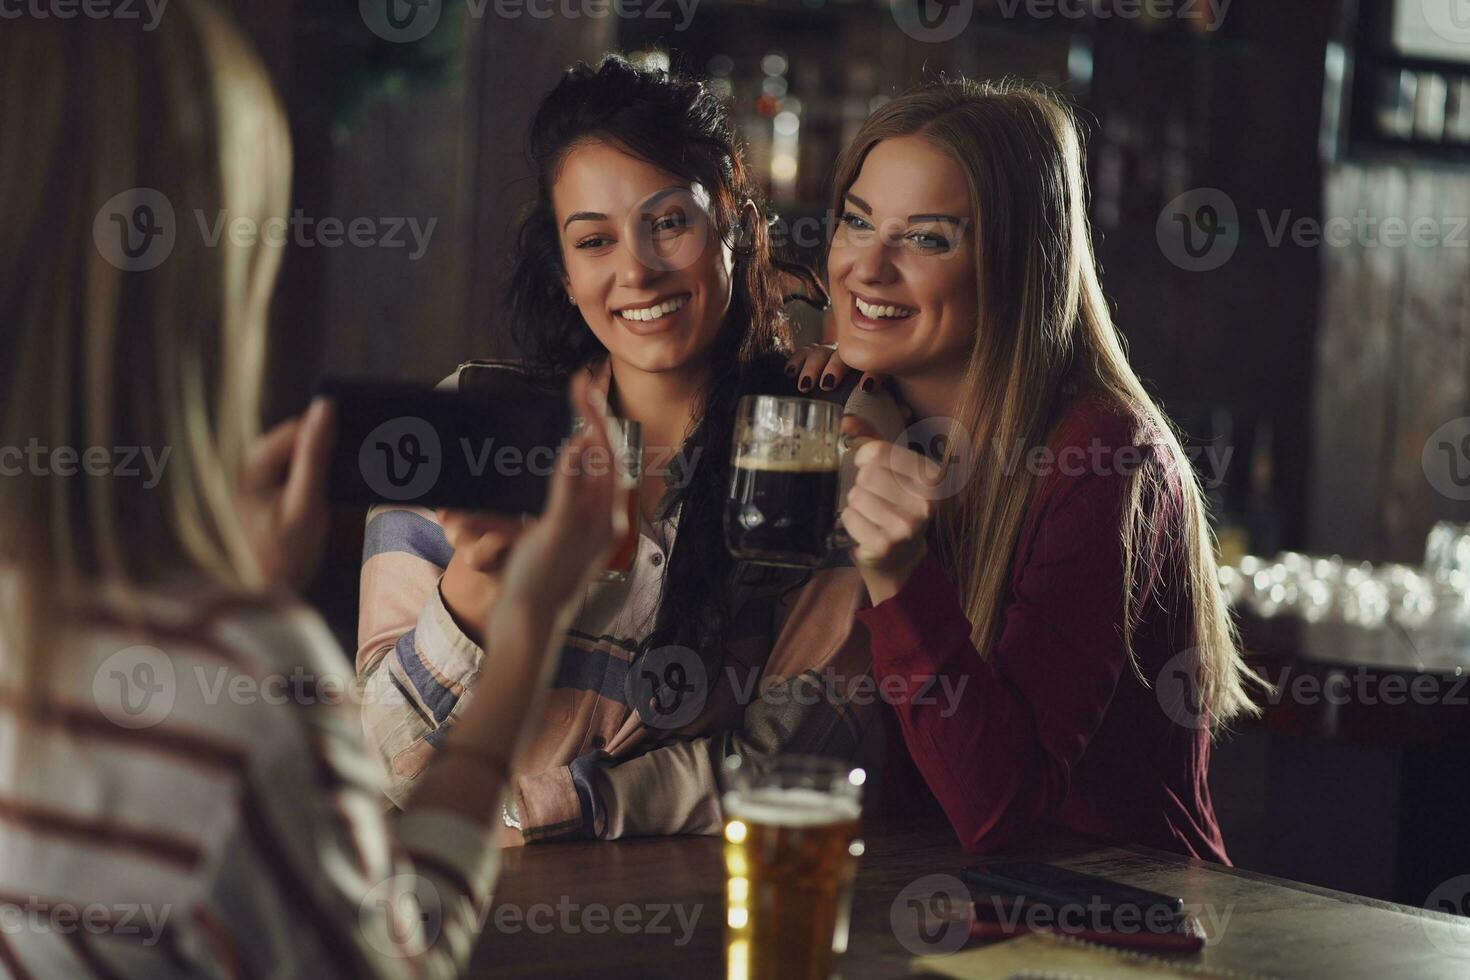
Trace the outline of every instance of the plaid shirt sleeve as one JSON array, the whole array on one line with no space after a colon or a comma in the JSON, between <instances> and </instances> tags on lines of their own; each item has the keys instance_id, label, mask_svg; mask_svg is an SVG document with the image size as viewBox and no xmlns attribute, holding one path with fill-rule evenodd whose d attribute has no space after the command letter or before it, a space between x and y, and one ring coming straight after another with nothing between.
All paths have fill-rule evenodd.
<instances>
[{"instance_id":1,"label":"plaid shirt sleeve","mask_svg":"<svg viewBox=\"0 0 1470 980\"><path fill-rule=\"evenodd\" d=\"M551 771L517 780L527 841L566 838L612 838L690 833L719 834L723 821L717 773L725 758L737 754L758 761L787 753L817 754L857 760L864 727L875 712L853 691L871 672L871 658L866 630L854 617L866 594L856 569L840 567L820 570L805 585L782 598L775 611L776 634L759 685L751 689L740 727L696 739L673 741L626 760L613 760L604 753L590 754Z\"/></svg>"},{"instance_id":2,"label":"plaid shirt sleeve","mask_svg":"<svg viewBox=\"0 0 1470 980\"><path fill-rule=\"evenodd\" d=\"M432 513L418 508L385 506L374 508L368 515L361 580L357 669L362 688L364 729L368 744L376 749L388 772L387 795L401 807L413 785L466 702L463 696L479 671L484 651L461 631L443 604L437 584L453 552Z\"/></svg>"}]
</instances>

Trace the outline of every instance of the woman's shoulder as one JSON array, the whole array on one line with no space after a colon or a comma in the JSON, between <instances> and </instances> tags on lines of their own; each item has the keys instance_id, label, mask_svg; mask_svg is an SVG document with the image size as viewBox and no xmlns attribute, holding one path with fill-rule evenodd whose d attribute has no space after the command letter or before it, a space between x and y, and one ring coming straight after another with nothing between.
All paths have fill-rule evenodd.
<instances>
[{"instance_id":1,"label":"woman's shoulder","mask_svg":"<svg viewBox=\"0 0 1470 980\"><path fill-rule=\"evenodd\" d=\"M1159 439L1158 424L1116 396L1101 392L1079 392L1071 397L1062 408L1050 443L1055 450L1078 447L1087 448L1095 447L1115 452L1123 448L1141 449L1154 445Z\"/></svg>"},{"instance_id":2,"label":"woman's shoulder","mask_svg":"<svg viewBox=\"0 0 1470 980\"><path fill-rule=\"evenodd\" d=\"M138 639L174 658L191 659L202 656L242 673L258 677L296 672L340 674L348 661L321 615L300 599L281 593L263 593L217 588L151 590L97 599L77 610L76 622L95 635Z\"/></svg>"},{"instance_id":3,"label":"woman's shoulder","mask_svg":"<svg viewBox=\"0 0 1470 980\"><path fill-rule=\"evenodd\" d=\"M540 389L548 389L552 387L549 381L535 370L529 362L518 359L487 359L470 359L459 364L452 373L439 382L437 387L442 390L485 391L499 391L507 385L527 385Z\"/></svg>"}]
</instances>

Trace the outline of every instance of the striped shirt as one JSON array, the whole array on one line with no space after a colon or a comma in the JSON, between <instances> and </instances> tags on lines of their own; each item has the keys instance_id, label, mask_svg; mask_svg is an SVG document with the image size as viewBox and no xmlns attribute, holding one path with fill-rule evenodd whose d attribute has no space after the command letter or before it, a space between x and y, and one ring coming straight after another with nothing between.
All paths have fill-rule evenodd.
<instances>
[{"instance_id":1,"label":"striped shirt","mask_svg":"<svg viewBox=\"0 0 1470 980\"><path fill-rule=\"evenodd\" d=\"M0 699L0 973L13 977L456 977L467 962L497 868L499 851L491 831L448 811L415 810L393 822L382 813L380 768L363 748L352 668L319 616L302 606L260 599L203 601L153 596L129 604L103 603L68 616L69 631L48 630L52 646L45 697Z\"/></svg>"},{"instance_id":2,"label":"striped shirt","mask_svg":"<svg viewBox=\"0 0 1470 980\"><path fill-rule=\"evenodd\" d=\"M513 787L526 841L721 832L717 770L726 756L795 752L856 758L872 707L844 695L872 670L867 635L854 616L866 597L860 577L843 556L813 573L781 573L747 567L732 585L733 627L716 677L695 677L702 660L691 651L635 656L653 624L679 514L671 492L651 522L643 519L633 569L626 582L590 584L567 636L543 721L531 734ZM362 576L357 666L364 683L364 725L390 772L390 797L401 804L467 701L475 684L493 680L494 659L460 630L443 603L438 584L453 552L431 511L383 505L369 513ZM644 704L650 667L654 678L686 677L691 698L676 707L670 698ZM492 385L510 365L470 361L444 384ZM594 377L606 393L610 375L605 361ZM852 398L869 404L875 400L857 391Z\"/></svg>"}]
</instances>

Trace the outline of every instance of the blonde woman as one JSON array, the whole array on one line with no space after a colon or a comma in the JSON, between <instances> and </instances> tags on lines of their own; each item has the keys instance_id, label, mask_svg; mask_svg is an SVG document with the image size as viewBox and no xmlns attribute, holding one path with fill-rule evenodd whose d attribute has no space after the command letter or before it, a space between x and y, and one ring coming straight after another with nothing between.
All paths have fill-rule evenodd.
<instances>
[{"instance_id":1,"label":"blonde woman","mask_svg":"<svg viewBox=\"0 0 1470 980\"><path fill-rule=\"evenodd\" d=\"M488 632L497 639L497 685L470 705L396 824L382 816L380 772L363 747L357 709L342 697L354 670L317 615L281 596L309 568L320 533L332 410L325 405L254 438L268 304L280 251L223 239L212 248L188 226L192 210L258 222L285 217L290 166L287 124L256 55L212 4L176 0L152 32L117 19L20 18L0 32L0 366L0 722L0 900L25 928L0 930L0 972L17 977L154 976L363 977L458 976L468 959L496 870L504 788L523 728L537 718L573 600L605 558L619 523L610 467L561 467L544 516L532 524L507 559ZM568 445L566 462L610 449L601 422ZM163 200L178 214L171 246L151 255L142 230L166 228ZM601 419L602 405L585 382L573 386L577 411Z\"/></svg>"},{"instance_id":2,"label":"blonde woman","mask_svg":"<svg viewBox=\"0 0 1470 980\"><path fill-rule=\"evenodd\" d=\"M903 744L967 849L993 851L1042 823L1226 862L1207 782L1211 735L1234 716L1252 711L1246 670L1215 582L1215 562L1201 492L1169 423L1131 368L1102 293L1086 215L1083 158L1075 119L1059 100L1037 87L957 81L932 85L891 101L870 117L837 164L828 269L840 354L810 348L792 359L803 387L835 388L852 368L864 372L857 399L878 397L883 380L919 421L906 440L939 450L924 456L851 419L859 475L841 514L872 604L858 615L870 632L876 674L903 681L892 715ZM961 694L955 704L910 696L933 675L946 675Z\"/></svg>"}]
</instances>

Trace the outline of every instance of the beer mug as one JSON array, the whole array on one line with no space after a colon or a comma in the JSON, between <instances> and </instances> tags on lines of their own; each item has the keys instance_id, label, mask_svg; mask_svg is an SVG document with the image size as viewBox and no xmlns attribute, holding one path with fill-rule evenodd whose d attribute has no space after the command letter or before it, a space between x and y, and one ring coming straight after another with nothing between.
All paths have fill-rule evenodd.
<instances>
[{"instance_id":1,"label":"beer mug","mask_svg":"<svg viewBox=\"0 0 1470 980\"><path fill-rule=\"evenodd\" d=\"M726 762L723 803L727 894L726 950L727 980L827 980L834 956L846 950L856 860L864 848L857 836L864 771L834 759L798 756L777 757L768 768L752 773L738 756Z\"/></svg>"},{"instance_id":2,"label":"beer mug","mask_svg":"<svg viewBox=\"0 0 1470 980\"><path fill-rule=\"evenodd\" d=\"M725 515L725 533L730 554L740 560L760 564L804 568L817 567L831 548L843 546L838 522L841 406L802 397L745 396L738 406L732 452L732 474Z\"/></svg>"}]
</instances>

